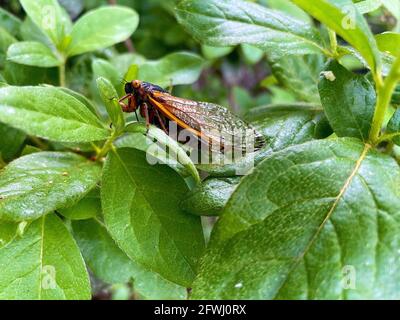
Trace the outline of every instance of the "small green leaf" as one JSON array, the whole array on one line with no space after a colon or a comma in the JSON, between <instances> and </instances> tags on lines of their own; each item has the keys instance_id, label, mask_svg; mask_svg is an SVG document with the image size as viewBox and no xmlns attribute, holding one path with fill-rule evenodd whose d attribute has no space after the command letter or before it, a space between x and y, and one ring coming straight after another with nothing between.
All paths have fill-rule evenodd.
<instances>
[{"instance_id":1,"label":"small green leaf","mask_svg":"<svg viewBox=\"0 0 400 320\"><path fill-rule=\"evenodd\" d=\"M2 159L7 161L12 159L18 152L21 148L24 141L26 137L25 133L19 130L0 123L0 155Z\"/></svg>"},{"instance_id":2,"label":"small green leaf","mask_svg":"<svg viewBox=\"0 0 400 320\"><path fill-rule=\"evenodd\" d=\"M70 234L60 219L56 215L52 214L41 218L32 223L21 237L15 239L0 249L0 267L2 271L0 275L0 299L11 300L53 300L66 299L75 300L92 298L88 274L77 246Z\"/></svg>"},{"instance_id":3,"label":"small green leaf","mask_svg":"<svg viewBox=\"0 0 400 320\"><path fill-rule=\"evenodd\" d=\"M5 67L6 55L8 49L11 45L17 41L14 37L5 30L0 27L0 68L2 69Z\"/></svg>"},{"instance_id":4,"label":"small green leaf","mask_svg":"<svg viewBox=\"0 0 400 320\"><path fill-rule=\"evenodd\" d=\"M111 6L109 7L102 7L87 13L80 18L74 25L71 34L71 42L67 49L68 56L72 56L105 48L123 41L130 37L137 28L139 20L138 14L133 10L129 8L116 6Z\"/></svg>"},{"instance_id":5,"label":"small green leaf","mask_svg":"<svg viewBox=\"0 0 400 320\"><path fill-rule=\"evenodd\" d=\"M122 109L118 102L118 95L115 89L109 80L101 77L96 80L99 91L108 113L112 122L112 124L119 132L123 129L125 125L125 120Z\"/></svg>"},{"instance_id":6,"label":"small green leaf","mask_svg":"<svg viewBox=\"0 0 400 320\"><path fill-rule=\"evenodd\" d=\"M338 139L314 141L285 149L270 156L257 166L251 175L244 177L226 206L214 230L207 255L203 258L199 275L193 285L192 299L400 299L400 224L398 218L400 210L400 168L393 158L377 152L355 139L344 138Z\"/></svg>"},{"instance_id":7,"label":"small green leaf","mask_svg":"<svg viewBox=\"0 0 400 320\"><path fill-rule=\"evenodd\" d=\"M72 25L69 15L65 11L59 4L57 0L20 0L21 4L27 14L32 20L47 36L57 48L61 46L65 36L70 32Z\"/></svg>"},{"instance_id":8,"label":"small green leaf","mask_svg":"<svg viewBox=\"0 0 400 320\"><path fill-rule=\"evenodd\" d=\"M7 59L16 63L32 66L45 67L54 67L58 66L63 63L50 49L41 43L37 42L18 42L13 44L8 48L7 55Z\"/></svg>"},{"instance_id":9,"label":"small green leaf","mask_svg":"<svg viewBox=\"0 0 400 320\"><path fill-rule=\"evenodd\" d=\"M205 58L209 60L212 60L220 58L225 56L231 53L234 49L234 47L226 46L228 47L215 47L206 45L202 45L201 47L202 53Z\"/></svg>"},{"instance_id":10,"label":"small green leaf","mask_svg":"<svg viewBox=\"0 0 400 320\"><path fill-rule=\"evenodd\" d=\"M101 215L101 208L100 195L99 188L96 188L91 191L83 198L77 202L77 203L70 207L57 209L57 211L65 217L71 220L85 220L89 219L94 218Z\"/></svg>"},{"instance_id":11,"label":"small green leaf","mask_svg":"<svg viewBox=\"0 0 400 320\"><path fill-rule=\"evenodd\" d=\"M111 284L122 283L127 283L133 279L134 290L139 293L142 298L151 299L184 299L186 296L186 289L170 282L162 278L157 274L146 269L129 259L125 253L120 250L105 228L98 220L93 219L85 221L74 221L72 225L73 226L74 236L91 271L101 280Z\"/></svg>"},{"instance_id":12,"label":"small green leaf","mask_svg":"<svg viewBox=\"0 0 400 320\"><path fill-rule=\"evenodd\" d=\"M395 113L393 115L389 121L386 128L386 133L391 134L395 133L399 133L399 136L397 136L393 138L393 142L398 145L400 145L400 109L396 109Z\"/></svg>"},{"instance_id":13,"label":"small green leaf","mask_svg":"<svg viewBox=\"0 0 400 320\"><path fill-rule=\"evenodd\" d=\"M31 154L20 158L12 162L1 171L0 176L0 219L5 219L13 221L32 220L60 208L71 206L79 200L95 187L100 178L101 170L99 165L75 154L59 152L42 152Z\"/></svg>"},{"instance_id":14,"label":"small green leaf","mask_svg":"<svg viewBox=\"0 0 400 320\"><path fill-rule=\"evenodd\" d=\"M328 1L330 0L315 0L311 1L307 0L293 0L293 2L312 16L333 30L356 49L364 58L374 73L380 71L381 59L377 45L373 35L365 19L356 9L351 0L336 0L334 5Z\"/></svg>"},{"instance_id":15,"label":"small green leaf","mask_svg":"<svg viewBox=\"0 0 400 320\"><path fill-rule=\"evenodd\" d=\"M322 73L319 85L319 90L322 104L325 112L330 124L338 136L356 137L365 141L368 139L376 101L376 94L373 85L364 76L355 74L349 71L335 61L331 61L327 65L325 69L327 73ZM329 73L332 77L326 75Z\"/></svg>"},{"instance_id":16,"label":"small green leaf","mask_svg":"<svg viewBox=\"0 0 400 320\"><path fill-rule=\"evenodd\" d=\"M210 46L232 46L244 43L253 45L277 57L287 54L299 55L304 54L317 53L324 51L317 31L310 25L277 11L266 8L257 4L246 1L214 0L205 1L201 0L184 0L177 4L176 14L179 22L199 41Z\"/></svg>"},{"instance_id":17,"label":"small green leaf","mask_svg":"<svg viewBox=\"0 0 400 320\"><path fill-rule=\"evenodd\" d=\"M257 63L262 59L264 55L264 51L252 45L244 44L242 44L241 47L242 52L245 60L247 63L252 65Z\"/></svg>"},{"instance_id":18,"label":"small green leaf","mask_svg":"<svg viewBox=\"0 0 400 320\"><path fill-rule=\"evenodd\" d=\"M164 131L154 126L150 126L149 130L143 123L134 122L128 125L125 129L126 132L132 133L136 135L128 137L116 144L119 148L128 147L144 151L148 157L153 157L161 161L161 163L167 164L175 168L178 172L182 173L182 169L176 167L181 165L185 168L186 172L183 176L191 175L198 184L201 180L198 172L190 157L186 153L186 152L177 141L168 136ZM139 138L136 134L141 134L143 138Z\"/></svg>"},{"instance_id":19,"label":"small green leaf","mask_svg":"<svg viewBox=\"0 0 400 320\"><path fill-rule=\"evenodd\" d=\"M79 100L57 88L51 87L10 87L0 88L0 121L22 130L29 134L56 141L65 142L86 142L102 140L109 136L109 132L95 115L82 103Z\"/></svg>"},{"instance_id":20,"label":"small green leaf","mask_svg":"<svg viewBox=\"0 0 400 320\"><path fill-rule=\"evenodd\" d=\"M382 4L381 0L363 0L355 3L355 6L360 13L363 14L369 13L374 11L378 9L382 6Z\"/></svg>"},{"instance_id":21,"label":"small green leaf","mask_svg":"<svg viewBox=\"0 0 400 320\"><path fill-rule=\"evenodd\" d=\"M180 203L188 190L183 180L171 169L164 165L151 166L147 161L144 153L131 149L119 149L118 151L109 153L103 172L101 196L105 223L108 230L121 249L133 260L158 273L166 279L187 287L190 285L196 273L198 259L203 252L204 242L201 225L200 218L186 214L180 210Z\"/></svg>"},{"instance_id":22,"label":"small green leaf","mask_svg":"<svg viewBox=\"0 0 400 320\"><path fill-rule=\"evenodd\" d=\"M384 32L386 33L382 33L375 36L379 50L380 50L384 52L396 57L400 54L400 35L399 33L389 32Z\"/></svg>"},{"instance_id":23,"label":"small green leaf","mask_svg":"<svg viewBox=\"0 0 400 320\"><path fill-rule=\"evenodd\" d=\"M114 88L119 88L118 96L122 95L123 91L121 90L122 88L120 85L122 81L122 77L121 72L116 69L115 66L106 60L102 59L94 59L92 63L92 68L95 80L100 77L104 78L110 81Z\"/></svg>"},{"instance_id":24,"label":"small green leaf","mask_svg":"<svg viewBox=\"0 0 400 320\"><path fill-rule=\"evenodd\" d=\"M182 203L182 208L186 211L192 214L202 216L218 216L226 204L229 198L240 181L240 177L232 177L230 178L211 178L207 179L200 185L191 190Z\"/></svg>"},{"instance_id":25,"label":"small green leaf","mask_svg":"<svg viewBox=\"0 0 400 320\"><path fill-rule=\"evenodd\" d=\"M18 35L20 30L21 24L21 20L7 11L1 8L0 9L0 27L3 28L8 31L11 35L16 36Z\"/></svg>"},{"instance_id":26,"label":"small green leaf","mask_svg":"<svg viewBox=\"0 0 400 320\"><path fill-rule=\"evenodd\" d=\"M204 66L204 60L196 54L184 52L176 52L168 55L159 60L153 61L148 61L141 65L139 69L139 79L153 83L162 86L190 84L196 81L200 75L200 73Z\"/></svg>"}]
</instances>

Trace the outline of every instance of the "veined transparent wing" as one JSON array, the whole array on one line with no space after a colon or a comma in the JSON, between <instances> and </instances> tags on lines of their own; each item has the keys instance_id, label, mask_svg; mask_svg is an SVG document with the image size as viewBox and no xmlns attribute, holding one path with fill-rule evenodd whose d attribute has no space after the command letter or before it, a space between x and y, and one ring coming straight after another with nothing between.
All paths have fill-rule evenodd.
<instances>
[{"instance_id":1,"label":"veined transparent wing","mask_svg":"<svg viewBox=\"0 0 400 320\"><path fill-rule=\"evenodd\" d=\"M165 109L176 118L179 126L179 122L184 123L186 127L194 129L203 140L208 143L211 143L214 147L219 145L224 149L231 148L245 150L257 150L265 145L265 140L255 129L225 108L216 104L205 102L199 102L172 96L168 94L155 92L152 97Z\"/></svg>"}]
</instances>

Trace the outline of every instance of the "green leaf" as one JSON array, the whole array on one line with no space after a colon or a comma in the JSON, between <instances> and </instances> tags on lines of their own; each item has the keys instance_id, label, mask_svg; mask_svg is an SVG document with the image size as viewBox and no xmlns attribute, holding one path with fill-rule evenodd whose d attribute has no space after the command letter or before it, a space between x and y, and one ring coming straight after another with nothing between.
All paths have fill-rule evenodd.
<instances>
[{"instance_id":1,"label":"green leaf","mask_svg":"<svg viewBox=\"0 0 400 320\"><path fill-rule=\"evenodd\" d=\"M46 35L57 47L62 46L65 36L70 32L72 25L69 15L65 11L59 4L57 0L21 0L20 2L29 17Z\"/></svg>"},{"instance_id":2,"label":"green leaf","mask_svg":"<svg viewBox=\"0 0 400 320\"><path fill-rule=\"evenodd\" d=\"M133 279L134 287L135 291L139 293L141 297L149 299L184 299L186 296L186 289L170 282L162 278L157 274L146 269L129 259L118 247L105 228L99 221L93 219L85 221L74 221L72 225L73 226L74 236L91 271L101 280L111 284L122 283L127 283Z\"/></svg>"},{"instance_id":3,"label":"green leaf","mask_svg":"<svg viewBox=\"0 0 400 320\"><path fill-rule=\"evenodd\" d=\"M0 275L0 299L13 300L29 299L30 300L91 299L91 292L89 278L84 263L77 246L70 234L60 219L56 215L52 214L37 220L30 225L23 236L16 239L0 249L0 266L2 271Z\"/></svg>"},{"instance_id":4,"label":"green leaf","mask_svg":"<svg viewBox=\"0 0 400 320\"><path fill-rule=\"evenodd\" d=\"M121 72L117 70L115 66L106 60L102 59L94 59L92 63L92 68L94 76L94 78L97 82L97 79L101 77L106 79L111 82L111 83L114 87L119 89L117 97L118 96L122 96L123 93L121 84L122 80L122 76Z\"/></svg>"},{"instance_id":5,"label":"green leaf","mask_svg":"<svg viewBox=\"0 0 400 320\"><path fill-rule=\"evenodd\" d=\"M241 48L245 61L249 64L255 64L259 62L263 57L264 55L264 51L252 45L244 44L243 45L242 43Z\"/></svg>"},{"instance_id":6,"label":"green leaf","mask_svg":"<svg viewBox=\"0 0 400 320\"><path fill-rule=\"evenodd\" d=\"M215 0L184 0L177 4L176 14L179 22L199 41L210 46L232 46L243 43L253 45L267 52L275 57L279 57L286 54L299 55L303 54L318 53L325 50L321 45L321 40L317 32L311 25L295 19L278 11L268 9L259 5L245 1Z\"/></svg>"},{"instance_id":7,"label":"green leaf","mask_svg":"<svg viewBox=\"0 0 400 320\"><path fill-rule=\"evenodd\" d=\"M316 141L288 148L272 155L260 164L253 173L243 179L226 206L210 240L210 248L202 262L200 273L193 286L193 299L395 299L399 299L400 267L400 224L399 220L400 204L400 173L398 164L390 157L372 150L370 146L353 139L341 139Z\"/></svg>"},{"instance_id":8,"label":"green leaf","mask_svg":"<svg viewBox=\"0 0 400 320\"><path fill-rule=\"evenodd\" d=\"M396 109L395 113L393 115L389 121L386 128L386 133L390 134L397 133L400 135L400 109ZM400 136L396 136L393 138L393 142L398 145L400 145Z\"/></svg>"},{"instance_id":9,"label":"green leaf","mask_svg":"<svg viewBox=\"0 0 400 320\"><path fill-rule=\"evenodd\" d=\"M383 51L383 52L391 54L393 56L397 57L400 53L400 35L399 33L389 32L384 32L386 33L382 33L375 36L379 50Z\"/></svg>"},{"instance_id":10,"label":"green leaf","mask_svg":"<svg viewBox=\"0 0 400 320\"><path fill-rule=\"evenodd\" d=\"M200 185L191 190L181 204L184 210L192 214L202 216L218 216L226 204L232 193L240 181L240 177L232 177L230 178L208 178Z\"/></svg>"},{"instance_id":11,"label":"green leaf","mask_svg":"<svg viewBox=\"0 0 400 320\"><path fill-rule=\"evenodd\" d=\"M108 7L102 7L87 13L80 18L74 25L71 34L71 42L67 49L67 55L72 56L106 48L123 41L130 37L137 28L139 20L138 14L133 9L117 6L112 6Z\"/></svg>"},{"instance_id":12,"label":"green leaf","mask_svg":"<svg viewBox=\"0 0 400 320\"><path fill-rule=\"evenodd\" d=\"M97 117L99 117L99 113L96 106L93 103L93 102L83 95L68 88L62 87L60 90L70 95L81 102L83 104Z\"/></svg>"},{"instance_id":13,"label":"green leaf","mask_svg":"<svg viewBox=\"0 0 400 320\"><path fill-rule=\"evenodd\" d=\"M37 42L18 42L13 44L8 48L7 55L7 59L16 63L33 66L44 67L55 67L61 65L62 61L47 47L41 43Z\"/></svg>"},{"instance_id":14,"label":"green leaf","mask_svg":"<svg viewBox=\"0 0 400 320\"><path fill-rule=\"evenodd\" d=\"M382 6L382 4L381 0L362 0L364 1L359 1L355 3L355 6L360 13L363 14L369 13L374 11L378 9Z\"/></svg>"},{"instance_id":15,"label":"green leaf","mask_svg":"<svg viewBox=\"0 0 400 320\"><path fill-rule=\"evenodd\" d=\"M318 91L318 82L320 73L324 67L324 59L322 55L313 55L295 56L286 56L275 60L269 59L273 74L283 86L291 92L301 101L316 103L320 104L320 99Z\"/></svg>"},{"instance_id":16,"label":"green leaf","mask_svg":"<svg viewBox=\"0 0 400 320\"><path fill-rule=\"evenodd\" d=\"M172 167L184 177L191 175L197 184L201 181L199 174L193 162L186 152L178 142L172 138L166 135L164 131L154 126L147 127L145 124L135 122L128 125L125 129L128 132L133 134L123 138L115 145L120 148L134 148L146 152L147 159L152 161L152 163L160 163L167 164Z\"/></svg>"},{"instance_id":17,"label":"green leaf","mask_svg":"<svg viewBox=\"0 0 400 320\"><path fill-rule=\"evenodd\" d=\"M0 27L0 69L3 69L5 65L6 58L6 54L8 49L13 43L17 41L14 37L5 30Z\"/></svg>"},{"instance_id":18,"label":"green leaf","mask_svg":"<svg viewBox=\"0 0 400 320\"><path fill-rule=\"evenodd\" d=\"M220 58L225 56L231 53L234 49L234 47L215 47L206 45L202 45L201 48L202 53L205 58L209 60L212 60Z\"/></svg>"},{"instance_id":19,"label":"green leaf","mask_svg":"<svg viewBox=\"0 0 400 320\"><path fill-rule=\"evenodd\" d=\"M96 188L91 191L84 197L71 207L57 209L57 211L65 217L71 220L84 220L94 218L101 215L102 210L101 209L101 205L99 188Z\"/></svg>"},{"instance_id":20,"label":"green leaf","mask_svg":"<svg viewBox=\"0 0 400 320\"><path fill-rule=\"evenodd\" d=\"M21 20L7 11L1 8L0 9L0 27L3 28L8 31L11 35L16 36L20 33L19 32L21 24Z\"/></svg>"},{"instance_id":21,"label":"green leaf","mask_svg":"<svg viewBox=\"0 0 400 320\"><path fill-rule=\"evenodd\" d=\"M310 16L294 4L292 2L285 0L268 0L266 5L272 9L282 11L300 20L310 23L312 22L312 20Z\"/></svg>"},{"instance_id":22,"label":"green leaf","mask_svg":"<svg viewBox=\"0 0 400 320\"><path fill-rule=\"evenodd\" d=\"M153 83L162 86L190 84L197 80L204 66L204 60L199 56L195 54L186 52L176 52L168 55L159 60L146 62L139 67L139 79Z\"/></svg>"},{"instance_id":23,"label":"green leaf","mask_svg":"<svg viewBox=\"0 0 400 320\"><path fill-rule=\"evenodd\" d=\"M14 222L4 221L0 220L0 248L4 247L8 243L13 240L17 233L17 230L18 224Z\"/></svg>"},{"instance_id":24,"label":"green leaf","mask_svg":"<svg viewBox=\"0 0 400 320\"><path fill-rule=\"evenodd\" d=\"M29 134L56 141L65 142L86 142L102 140L108 137L109 132L95 115L82 103L77 99L57 88L51 87L10 87L0 88L0 121L22 130Z\"/></svg>"},{"instance_id":25,"label":"green leaf","mask_svg":"<svg viewBox=\"0 0 400 320\"><path fill-rule=\"evenodd\" d=\"M349 71L335 61L331 61L327 65L319 83L319 90L322 104L326 115L330 124L338 136L357 137L367 142L372 121L376 100L376 94L373 85L364 76L355 74Z\"/></svg>"},{"instance_id":26,"label":"green leaf","mask_svg":"<svg viewBox=\"0 0 400 320\"><path fill-rule=\"evenodd\" d=\"M293 0L293 2L312 16L333 30L356 49L364 58L374 73L380 71L381 61L380 54L374 37L365 19L357 10L350 0L336 0L334 5L328 1L330 0L317 0L313 1L305 0Z\"/></svg>"},{"instance_id":27,"label":"green leaf","mask_svg":"<svg viewBox=\"0 0 400 320\"><path fill-rule=\"evenodd\" d=\"M2 159L7 161L12 159L18 152L21 148L26 136L22 131L15 129L0 123L0 155Z\"/></svg>"},{"instance_id":28,"label":"green leaf","mask_svg":"<svg viewBox=\"0 0 400 320\"><path fill-rule=\"evenodd\" d=\"M80 156L75 154L63 152L42 152L28 155L20 158L12 162L1 171L0 176L0 219L5 219L13 221L32 220L60 208L71 206L79 200L95 187L100 178L101 170L99 165Z\"/></svg>"},{"instance_id":29,"label":"green leaf","mask_svg":"<svg viewBox=\"0 0 400 320\"><path fill-rule=\"evenodd\" d=\"M179 206L187 191L185 184L181 178L171 169L164 165L149 166L144 153L131 149L120 149L109 154L103 172L101 196L105 223L110 233L121 249L133 260L158 273L168 280L187 287L190 285L196 273L197 262L203 251L204 243L200 218L186 214L180 210Z\"/></svg>"},{"instance_id":30,"label":"green leaf","mask_svg":"<svg viewBox=\"0 0 400 320\"><path fill-rule=\"evenodd\" d=\"M113 126L120 131L125 127L125 120L122 109L118 102L119 97L114 87L111 82L104 78L100 77L96 81L100 94L105 105Z\"/></svg>"}]
</instances>

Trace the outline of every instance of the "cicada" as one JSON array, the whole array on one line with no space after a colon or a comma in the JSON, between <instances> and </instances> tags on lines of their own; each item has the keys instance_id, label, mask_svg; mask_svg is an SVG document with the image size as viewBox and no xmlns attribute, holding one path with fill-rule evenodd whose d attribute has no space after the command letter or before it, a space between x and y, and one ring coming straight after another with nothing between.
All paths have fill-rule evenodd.
<instances>
[{"instance_id":1,"label":"cicada","mask_svg":"<svg viewBox=\"0 0 400 320\"><path fill-rule=\"evenodd\" d=\"M164 89L159 86L146 82L138 80L125 83L125 91L126 95L121 98L119 102L124 112L137 112L138 109L140 114L145 120L148 127L151 123L162 129L168 134L169 126L169 122L172 121L176 123L179 129L185 129L191 133L202 142L222 150L229 148L245 150L253 149L255 151L261 149L265 144L265 140L255 129L225 108L219 105L211 103L194 101L174 96Z\"/></svg>"}]
</instances>

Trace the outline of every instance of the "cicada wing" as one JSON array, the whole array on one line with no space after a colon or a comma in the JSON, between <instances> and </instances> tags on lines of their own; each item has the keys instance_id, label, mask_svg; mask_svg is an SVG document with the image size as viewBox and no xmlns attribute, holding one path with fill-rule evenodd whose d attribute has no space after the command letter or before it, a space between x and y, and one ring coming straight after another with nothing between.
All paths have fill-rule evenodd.
<instances>
[{"instance_id":1,"label":"cicada wing","mask_svg":"<svg viewBox=\"0 0 400 320\"><path fill-rule=\"evenodd\" d=\"M205 142L212 145L214 150L221 149L239 149L244 151L253 149L257 150L265 145L265 140L255 129L225 108L219 105L211 103L193 101L176 97L166 94L158 95L158 99L168 111L187 126L199 132L198 136Z\"/></svg>"}]
</instances>

